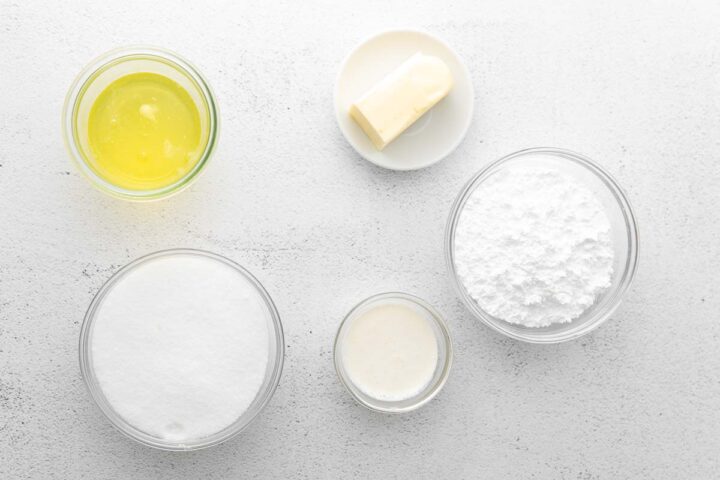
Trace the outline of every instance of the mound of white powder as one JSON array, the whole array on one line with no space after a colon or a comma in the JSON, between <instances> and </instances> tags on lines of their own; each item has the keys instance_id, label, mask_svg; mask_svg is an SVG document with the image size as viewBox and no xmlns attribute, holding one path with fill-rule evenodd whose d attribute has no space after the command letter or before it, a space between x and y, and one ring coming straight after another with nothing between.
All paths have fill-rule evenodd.
<instances>
[{"instance_id":1,"label":"mound of white powder","mask_svg":"<svg viewBox=\"0 0 720 480\"><path fill-rule=\"evenodd\" d=\"M567 323L579 317L611 284L614 256L610 222L600 202L590 190L568 175L552 169L507 167L491 176L472 192L459 217L456 231L454 249L456 271L467 292L485 312L504 321L529 327L542 327L557 323Z\"/></svg>"},{"instance_id":2,"label":"mound of white powder","mask_svg":"<svg viewBox=\"0 0 720 480\"><path fill-rule=\"evenodd\" d=\"M91 339L92 363L103 394L114 410L130 424L155 437L176 442L201 439L228 427L247 410L263 384L269 352L268 310L261 296L242 274L219 260L192 254L174 254L153 259L139 265L118 280L101 305L96 317Z\"/></svg>"}]
</instances>

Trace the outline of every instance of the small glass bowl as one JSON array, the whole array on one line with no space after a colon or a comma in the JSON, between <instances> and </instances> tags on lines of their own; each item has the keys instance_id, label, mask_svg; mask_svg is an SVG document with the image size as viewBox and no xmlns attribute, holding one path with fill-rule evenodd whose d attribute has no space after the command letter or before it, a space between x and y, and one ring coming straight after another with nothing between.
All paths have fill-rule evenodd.
<instances>
[{"instance_id":1,"label":"small glass bowl","mask_svg":"<svg viewBox=\"0 0 720 480\"><path fill-rule=\"evenodd\" d=\"M219 130L219 120L215 98L206 80L191 63L179 56L166 50L153 47L137 46L113 50L97 58L84 68L72 84L65 101L62 117L63 135L68 152L77 167L92 184L103 192L122 199L139 201L163 198L182 191L194 181L207 164L216 146ZM90 156L87 128L87 123L91 108L97 98L108 85L122 76L139 72L148 72L160 74L173 80L182 86L194 101L200 114L201 128L208 139L198 161L188 173L174 183L158 189L142 190L134 190L123 188L113 184L98 174L88 160Z\"/></svg>"},{"instance_id":2,"label":"small glass bowl","mask_svg":"<svg viewBox=\"0 0 720 480\"><path fill-rule=\"evenodd\" d=\"M451 339L446 324L438 312L431 306L420 298L402 292L389 292L375 295L363 300L350 311L340 324L334 343L334 363L337 374L344 386L356 401L371 410L386 413L403 413L415 410L426 404L438 394L446 382L452 363L453 352ZM386 401L377 399L366 394L354 384L344 367L342 359L342 341L349 325L359 316L370 309L378 306L393 303L405 304L421 311L427 319L431 320L431 324L435 335L438 351L438 359L433 378L423 390L413 397L399 401Z\"/></svg>"},{"instance_id":3,"label":"small glass bowl","mask_svg":"<svg viewBox=\"0 0 720 480\"><path fill-rule=\"evenodd\" d=\"M83 379L91 395L103 413L115 428L128 437L142 444L163 450L176 451L190 451L214 446L235 436L245 429L267 404L275 392L281 375L284 359L284 338L282 326L278 312L268 293L256 278L243 267L228 259L216 254L196 249L172 249L155 252L139 258L126 265L113 275L100 289L89 306L82 325L79 343L79 362ZM207 257L223 263L234 269L248 280L256 289L265 302L268 312L269 354L265 377L256 397L245 412L226 428L209 436L181 443L168 441L148 434L129 423L115 411L106 398L95 374L92 356L92 336L96 314L103 301L119 279L140 265L158 258L172 255L194 255Z\"/></svg>"},{"instance_id":4,"label":"small glass bowl","mask_svg":"<svg viewBox=\"0 0 720 480\"><path fill-rule=\"evenodd\" d=\"M445 248L446 260L456 291L473 315L493 329L512 338L532 343L557 343L577 338L590 332L608 319L619 305L634 277L638 263L638 228L629 202L623 191L613 178L597 164L586 157L570 151L554 148L532 148L508 155L492 163L473 176L463 188L454 203L447 223ZM509 166L539 166L552 168L569 175L583 184L593 192L603 206L610 222L615 253L612 284L582 315L571 322L538 328L532 328L506 322L487 313L469 295L456 271L454 256L456 227L464 206L470 195L487 179L497 172Z\"/></svg>"}]
</instances>

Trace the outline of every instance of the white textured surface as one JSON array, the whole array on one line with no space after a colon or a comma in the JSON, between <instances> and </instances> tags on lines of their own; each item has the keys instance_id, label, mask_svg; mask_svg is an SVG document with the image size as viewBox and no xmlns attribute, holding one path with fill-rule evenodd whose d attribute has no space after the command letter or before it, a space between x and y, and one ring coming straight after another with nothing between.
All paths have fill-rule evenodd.
<instances>
[{"instance_id":1,"label":"white textured surface","mask_svg":"<svg viewBox=\"0 0 720 480\"><path fill-rule=\"evenodd\" d=\"M667 2L589 1L528 2L459 0L448 3L371 1L353 5L336 2L187 2L182 7L168 2L0 2L0 479L97 478L464 478L711 478L720 476L720 313L720 207L720 4L712 1ZM155 451L129 441L112 429L85 391L77 365L77 339L83 314L97 288L121 265L147 252L177 246L205 248L228 256L254 271L276 301L286 329L286 366L279 389L265 411L241 436L213 449L186 454ZM641 260L634 286L612 320L584 339L556 346L527 345L503 338L473 320L452 292L443 261L443 228L453 198L470 175L488 162L518 149L542 144L574 149L602 163L626 188L641 223ZM199 182L181 195L153 204L129 204L98 194L74 171L63 149L59 125L62 101L74 76L93 57L117 45L147 42L173 49L193 60L211 81L219 100L223 126L217 155ZM476 115L468 137L453 155L428 170L404 173L384 171L359 158L341 137L332 112L332 87L339 62L356 42L381 28L421 26L445 38L466 59L476 85ZM331 343L340 319L359 299L386 289L403 289L426 298L447 316L456 349L454 369L443 392L422 410L403 416L380 416L355 405L336 379L331 360Z\"/></svg>"}]
</instances>

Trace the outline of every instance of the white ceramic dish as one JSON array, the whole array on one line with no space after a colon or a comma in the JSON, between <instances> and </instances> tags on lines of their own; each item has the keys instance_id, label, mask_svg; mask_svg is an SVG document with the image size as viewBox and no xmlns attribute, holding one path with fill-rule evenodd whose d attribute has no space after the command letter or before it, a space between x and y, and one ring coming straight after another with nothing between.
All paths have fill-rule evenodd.
<instances>
[{"instance_id":1,"label":"white ceramic dish","mask_svg":"<svg viewBox=\"0 0 720 480\"><path fill-rule=\"evenodd\" d=\"M425 32L410 30L391 30L374 35L357 46L342 63L335 87L334 104L338 124L345 138L362 157L379 166L395 170L412 170L427 167L441 160L453 151L465 136L472 118L474 103L474 95L469 72L455 52L439 38ZM454 77L454 86L448 95L382 151L378 151L367 136L349 115L349 108L353 102L404 61L417 52L437 56L447 64Z\"/></svg>"}]
</instances>

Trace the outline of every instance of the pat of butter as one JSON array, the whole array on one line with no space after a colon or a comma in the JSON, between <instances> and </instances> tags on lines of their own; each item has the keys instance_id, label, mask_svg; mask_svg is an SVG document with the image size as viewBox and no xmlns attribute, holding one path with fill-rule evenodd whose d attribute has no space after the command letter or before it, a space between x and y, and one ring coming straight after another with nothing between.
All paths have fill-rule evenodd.
<instances>
[{"instance_id":1,"label":"pat of butter","mask_svg":"<svg viewBox=\"0 0 720 480\"><path fill-rule=\"evenodd\" d=\"M381 150L396 138L411 125L448 94L453 85L453 77L447 65L437 57L416 53L384 78L369 91L351 105L349 113L369 137L377 149Z\"/></svg>"}]
</instances>

